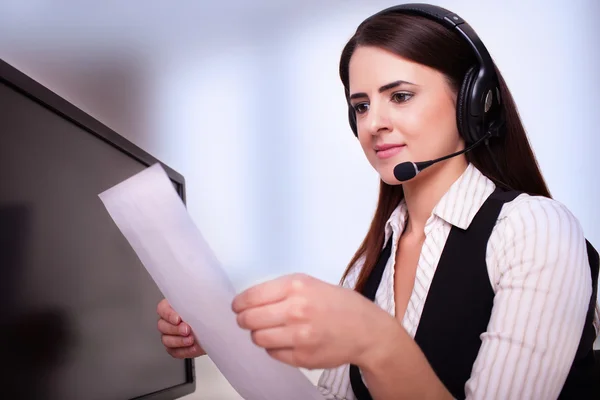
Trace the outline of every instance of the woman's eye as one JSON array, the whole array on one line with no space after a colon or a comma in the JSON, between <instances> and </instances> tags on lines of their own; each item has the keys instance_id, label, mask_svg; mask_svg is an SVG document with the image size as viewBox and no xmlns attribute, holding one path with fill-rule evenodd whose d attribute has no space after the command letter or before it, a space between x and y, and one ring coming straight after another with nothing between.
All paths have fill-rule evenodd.
<instances>
[{"instance_id":1,"label":"woman's eye","mask_svg":"<svg viewBox=\"0 0 600 400\"><path fill-rule=\"evenodd\" d=\"M368 104L366 103L359 103L355 105L354 106L355 112L359 114L366 112L368 109Z\"/></svg>"},{"instance_id":2,"label":"woman's eye","mask_svg":"<svg viewBox=\"0 0 600 400\"><path fill-rule=\"evenodd\" d=\"M394 93L392 96L392 101L400 103L408 101L412 96L412 94L408 93L400 92L398 93Z\"/></svg>"}]
</instances>

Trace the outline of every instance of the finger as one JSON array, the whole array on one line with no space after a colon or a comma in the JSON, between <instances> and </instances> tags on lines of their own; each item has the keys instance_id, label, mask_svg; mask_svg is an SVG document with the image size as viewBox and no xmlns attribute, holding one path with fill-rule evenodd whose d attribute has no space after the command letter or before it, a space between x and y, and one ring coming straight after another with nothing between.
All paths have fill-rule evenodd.
<instances>
[{"instance_id":1,"label":"finger","mask_svg":"<svg viewBox=\"0 0 600 400\"><path fill-rule=\"evenodd\" d=\"M309 369L321 368L325 365L323 357L319 357L319 354L314 349L296 348L289 347L291 348L283 348L265 349L268 355L277 360L292 366ZM329 368L333 366L333 365L327 367Z\"/></svg>"},{"instance_id":2,"label":"finger","mask_svg":"<svg viewBox=\"0 0 600 400\"><path fill-rule=\"evenodd\" d=\"M189 347L194 344L194 339L193 335L187 336L166 335L162 335L161 340L165 347L170 348L176 348Z\"/></svg>"},{"instance_id":3,"label":"finger","mask_svg":"<svg viewBox=\"0 0 600 400\"><path fill-rule=\"evenodd\" d=\"M267 349L293 348L293 332L290 326L280 326L271 328L252 331L251 334L252 341L258 346Z\"/></svg>"},{"instance_id":4,"label":"finger","mask_svg":"<svg viewBox=\"0 0 600 400\"><path fill-rule=\"evenodd\" d=\"M240 327L244 329L252 330L265 329L285 325L287 319L286 308L287 306L285 301L284 301L264 306L252 308L246 310L237 315L237 322Z\"/></svg>"},{"instance_id":5,"label":"finger","mask_svg":"<svg viewBox=\"0 0 600 400\"><path fill-rule=\"evenodd\" d=\"M257 330L251 332L252 341L258 346L267 349L271 349L296 348L305 347L310 344L312 333L311 326L307 324L303 325L283 326Z\"/></svg>"},{"instance_id":6,"label":"finger","mask_svg":"<svg viewBox=\"0 0 600 400\"><path fill-rule=\"evenodd\" d=\"M158 322L158 329L162 334L171 335L175 335L188 336L191 332L191 328L187 323L182 322L178 325L174 325L167 321L161 318Z\"/></svg>"},{"instance_id":7,"label":"finger","mask_svg":"<svg viewBox=\"0 0 600 400\"><path fill-rule=\"evenodd\" d=\"M271 328L285 325L291 323L305 321L308 311L308 303L305 297L301 296L290 297L279 302L247 309L237 315L237 321L239 326L244 329L255 330Z\"/></svg>"},{"instance_id":8,"label":"finger","mask_svg":"<svg viewBox=\"0 0 600 400\"><path fill-rule=\"evenodd\" d=\"M235 297L232 303L232 308L235 313L239 313L249 308L265 305L280 301L287 297L289 284L285 279L278 278L252 287L246 290Z\"/></svg>"},{"instance_id":9,"label":"finger","mask_svg":"<svg viewBox=\"0 0 600 400\"><path fill-rule=\"evenodd\" d=\"M167 348L167 351L172 357L180 359L187 358L193 358L205 354L202 350L201 352L197 345L192 345L194 346L179 348Z\"/></svg>"},{"instance_id":10,"label":"finger","mask_svg":"<svg viewBox=\"0 0 600 400\"><path fill-rule=\"evenodd\" d=\"M293 274L271 280L254 286L246 290L235 297L232 304L232 308L234 312L239 313L249 308L278 302L286 298L292 291L300 289L304 286L306 277L301 274Z\"/></svg>"},{"instance_id":11,"label":"finger","mask_svg":"<svg viewBox=\"0 0 600 400\"><path fill-rule=\"evenodd\" d=\"M181 322L181 318L170 305L166 299L162 299L159 303L157 307L157 312L160 317L170 322L175 325L179 324Z\"/></svg>"}]
</instances>

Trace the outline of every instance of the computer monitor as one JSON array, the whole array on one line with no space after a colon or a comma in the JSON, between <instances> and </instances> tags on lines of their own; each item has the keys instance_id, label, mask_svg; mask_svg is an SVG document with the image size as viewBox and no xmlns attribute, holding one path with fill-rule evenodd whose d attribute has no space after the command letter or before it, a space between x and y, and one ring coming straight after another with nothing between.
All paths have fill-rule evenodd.
<instances>
[{"instance_id":1,"label":"computer monitor","mask_svg":"<svg viewBox=\"0 0 600 400\"><path fill-rule=\"evenodd\" d=\"M0 59L0 353L3 366L0 375L0 398L60 400L176 399L195 391L194 360L174 359L166 352L157 329L156 306L163 297L156 285L110 217L98 196L102 192L159 161L112 130L7 63ZM185 182L182 175L162 163L181 199L185 204Z\"/></svg>"}]
</instances>

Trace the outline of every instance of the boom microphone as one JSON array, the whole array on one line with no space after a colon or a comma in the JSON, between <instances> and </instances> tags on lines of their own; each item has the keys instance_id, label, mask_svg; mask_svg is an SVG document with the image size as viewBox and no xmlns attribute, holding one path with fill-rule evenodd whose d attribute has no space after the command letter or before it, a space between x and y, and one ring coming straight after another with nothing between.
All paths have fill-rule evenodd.
<instances>
[{"instance_id":1,"label":"boom microphone","mask_svg":"<svg viewBox=\"0 0 600 400\"><path fill-rule=\"evenodd\" d=\"M404 162L399 164L394 167L394 176L399 182L407 181L413 178L419 173L430 166L442 161L465 153L471 150L487 139L491 136L491 132L482 137L470 146L462 150L440 158L428 161L418 162Z\"/></svg>"}]
</instances>

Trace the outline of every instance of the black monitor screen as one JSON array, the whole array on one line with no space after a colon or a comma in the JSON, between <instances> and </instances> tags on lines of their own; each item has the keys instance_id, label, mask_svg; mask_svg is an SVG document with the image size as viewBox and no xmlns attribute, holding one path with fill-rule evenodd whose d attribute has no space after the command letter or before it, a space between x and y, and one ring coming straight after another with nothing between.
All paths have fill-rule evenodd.
<instances>
[{"instance_id":1,"label":"black monitor screen","mask_svg":"<svg viewBox=\"0 0 600 400\"><path fill-rule=\"evenodd\" d=\"M149 162L143 162L69 118L0 80L0 351L3 367L0 376L0 398L59 400L91 400L132 399L163 391L161 398L176 398L176 392L168 390L188 383L186 393L190 391L191 361L174 359L166 353L158 333L156 307L162 295L141 263L110 217L99 198L98 194L148 167ZM172 181L183 198L183 182Z\"/></svg>"}]
</instances>

